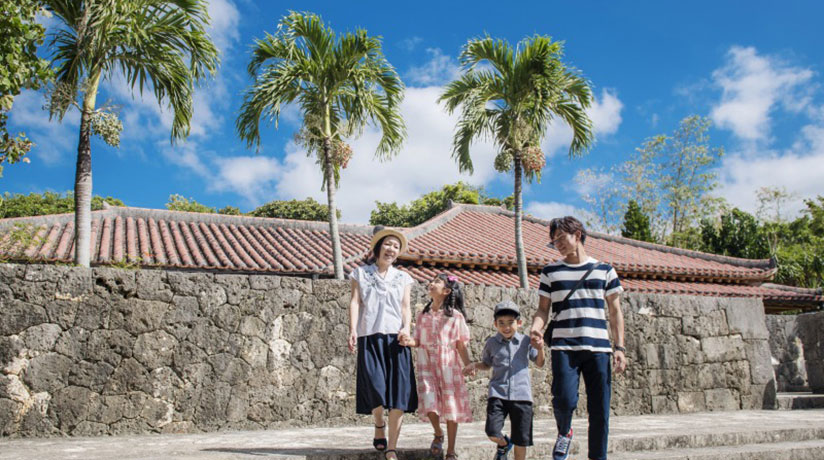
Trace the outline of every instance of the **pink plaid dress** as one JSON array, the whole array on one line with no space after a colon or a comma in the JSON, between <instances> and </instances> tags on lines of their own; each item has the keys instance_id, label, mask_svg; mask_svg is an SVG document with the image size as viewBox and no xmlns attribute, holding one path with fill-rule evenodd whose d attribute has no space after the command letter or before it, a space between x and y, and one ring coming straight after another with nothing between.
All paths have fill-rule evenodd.
<instances>
[{"instance_id":1,"label":"pink plaid dress","mask_svg":"<svg viewBox=\"0 0 824 460\"><path fill-rule=\"evenodd\" d=\"M468 396L462 371L463 366L456 345L458 341L469 343L470 335L464 316L460 312L454 311L451 317L444 315L443 310L436 312L418 313L413 337L419 345L417 349L416 375L419 404L418 411L421 420L428 420L427 414L431 412L438 414L440 418L461 423L473 421Z\"/></svg>"}]
</instances>

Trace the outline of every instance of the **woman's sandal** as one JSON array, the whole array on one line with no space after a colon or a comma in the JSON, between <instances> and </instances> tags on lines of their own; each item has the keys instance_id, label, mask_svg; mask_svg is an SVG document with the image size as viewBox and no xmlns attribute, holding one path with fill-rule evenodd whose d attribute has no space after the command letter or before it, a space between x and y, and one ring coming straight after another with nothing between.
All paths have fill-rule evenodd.
<instances>
[{"instance_id":1,"label":"woman's sandal","mask_svg":"<svg viewBox=\"0 0 824 460\"><path fill-rule=\"evenodd\" d=\"M446 454L445 460L458 460L458 455L455 453L450 453Z\"/></svg>"},{"instance_id":2,"label":"woman's sandal","mask_svg":"<svg viewBox=\"0 0 824 460\"><path fill-rule=\"evenodd\" d=\"M443 449L444 435L435 435L433 440L430 446L430 455L436 459L440 459L443 458L443 453L444 453Z\"/></svg>"},{"instance_id":3,"label":"woman's sandal","mask_svg":"<svg viewBox=\"0 0 824 460\"><path fill-rule=\"evenodd\" d=\"M397 450L393 449L388 449L390 450L386 450L383 452L385 460L398 460ZM395 455L390 459L389 455L391 453Z\"/></svg>"},{"instance_id":4,"label":"woman's sandal","mask_svg":"<svg viewBox=\"0 0 824 460\"><path fill-rule=\"evenodd\" d=\"M384 436L383 438L374 438L373 441L373 445L376 450L380 451L384 451L387 447L388 443L387 444L387 440ZM384 426L379 426L375 425L376 430L377 429L384 429L386 428L386 424L382 425Z\"/></svg>"}]
</instances>

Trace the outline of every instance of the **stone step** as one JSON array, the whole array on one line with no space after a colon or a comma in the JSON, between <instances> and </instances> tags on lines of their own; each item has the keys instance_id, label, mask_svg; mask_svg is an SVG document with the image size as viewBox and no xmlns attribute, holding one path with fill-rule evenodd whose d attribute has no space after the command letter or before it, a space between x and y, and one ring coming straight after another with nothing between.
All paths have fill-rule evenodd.
<instances>
[{"instance_id":1,"label":"stone step","mask_svg":"<svg viewBox=\"0 0 824 460\"><path fill-rule=\"evenodd\" d=\"M815 394L811 392L789 392L785 393L777 393L777 401L778 409L783 410L806 409L813 409L824 408L824 394Z\"/></svg>"},{"instance_id":2,"label":"stone step","mask_svg":"<svg viewBox=\"0 0 824 460\"><path fill-rule=\"evenodd\" d=\"M608 455L610 460L738 460L819 460L824 459L824 440L819 439L805 441L752 444L695 448L672 449L649 451L619 452Z\"/></svg>"},{"instance_id":3,"label":"stone step","mask_svg":"<svg viewBox=\"0 0 824 460\"><path fill-rule=\"evenodd\" d=\"M262 458L284 460L382 460L382 456L370 447L373 429L367 424L357 426L271 429L255 431L227 431L210 433L58 438L0 438L0 460L147 460L152 459L187 460L253 460ZM691 459L758 459L753 452L772 452L771 458L824 459L824 409L801 411L745 411L610 417L610 459L686 458ZM491 460L495 446L485 437L483 420L460 425L457 443L460 460ZM432 439L432 427L425 423L406 423L403 428L399 451L402 460L423 460L429 458L427 448ZM554 420L543 418L534 422L534 446L528 450L528 459L548 459L555 439ZM586 419L576 418L573 422L575 433L572 459L586 458L578 453L586 450ZM727 452L723 457L715 456L720 452Z\"/></svg>"}]
</instances>

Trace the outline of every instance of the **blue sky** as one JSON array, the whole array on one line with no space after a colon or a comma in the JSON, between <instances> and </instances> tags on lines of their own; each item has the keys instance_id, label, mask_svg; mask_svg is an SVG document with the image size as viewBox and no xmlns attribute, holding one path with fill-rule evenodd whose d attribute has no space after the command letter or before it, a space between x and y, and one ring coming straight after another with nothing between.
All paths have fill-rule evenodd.
<instances>
[{"instance_id":1,"label":"blue sky","mask_svg":"<svg viewBox=\"0 0 824 460\"><path fill-rule=\"evenodd\" d=\"M454 121L436 102L443 85L459 73L457 57L466 40L486 34L514 42L537 33L565 42L565 63L579 69L592 83L596 100L590 112L598 142L585 158L567 159L568 129L554 124L543 146L548 161L542 182L529 185L523 193L526 211L541 218L580 212L586 206L572 178L583 168L606 168L623 161L650 135L673 132L682 118L695 113L713 119L712 142L728 152L720 166L721 187L715 192L735 205L754 212L758 187L784 187L796 195L788 211L798 212L804 199L824 193L824 89L822 85L824 3L816 1L636 2L390 2L254 2L247 0L215 0L210 3L213 37L223 54L217 77L196 93L191 135L186 142L170 145L170 114L160 109L150 94L135 96L117 75L106 82L97 104L109 101L120 106L124 130L119 150L93 141L93 194L118 197L133 207L162 208L174 192L214 207L233 205L246 212L269 200L313 197L325 203L318 167L291 140L301 117L292 109L282 114L280 129L265 127L260 153L247 149L234 132L234 121L245 89L252 81L245 71L253 39L274 31L278 20L289 10L313 11L339 32L360 27L383 37L383 51L408 86L402 108L409 137L399 156L386 164L372 159L378 135L375 129L350 142L356 154L343 174L338 199L344 222L366 223L376 200L406 203L445 184L464 180L501 197L512 193L512 179L493 170L494 148L482 142L474 147L475 175L460 175L450 155ZM41 95L29 91L17 97L11 117L11 129L24 129L37 144L30 155L31 163L8 166L0 180L0 191L19 193L72 190L79 118L75 111L61 123L47 121Z\"/></svg>"}]
</instances>

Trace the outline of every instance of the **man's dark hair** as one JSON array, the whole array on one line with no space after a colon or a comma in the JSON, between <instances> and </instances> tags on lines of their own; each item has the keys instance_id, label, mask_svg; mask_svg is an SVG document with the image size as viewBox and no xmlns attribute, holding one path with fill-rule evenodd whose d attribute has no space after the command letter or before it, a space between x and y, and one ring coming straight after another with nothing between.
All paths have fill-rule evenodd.
<instances>
[{"instance_id":1,"label":"man's dark hair","mask_svg":"<svg viewBox=\"0 0 824 460\"><path fill-rule=\"evenodd\" d=\"M582 245L585 241L587 234L585 227L579 220L571 216L566 216L561 218L555 218L550 221L550 228L549 232L550 240L554 240L556 232L559 230L568 234L574 234L575 232L579 232Z\"/></svg>"}]
</instances>

